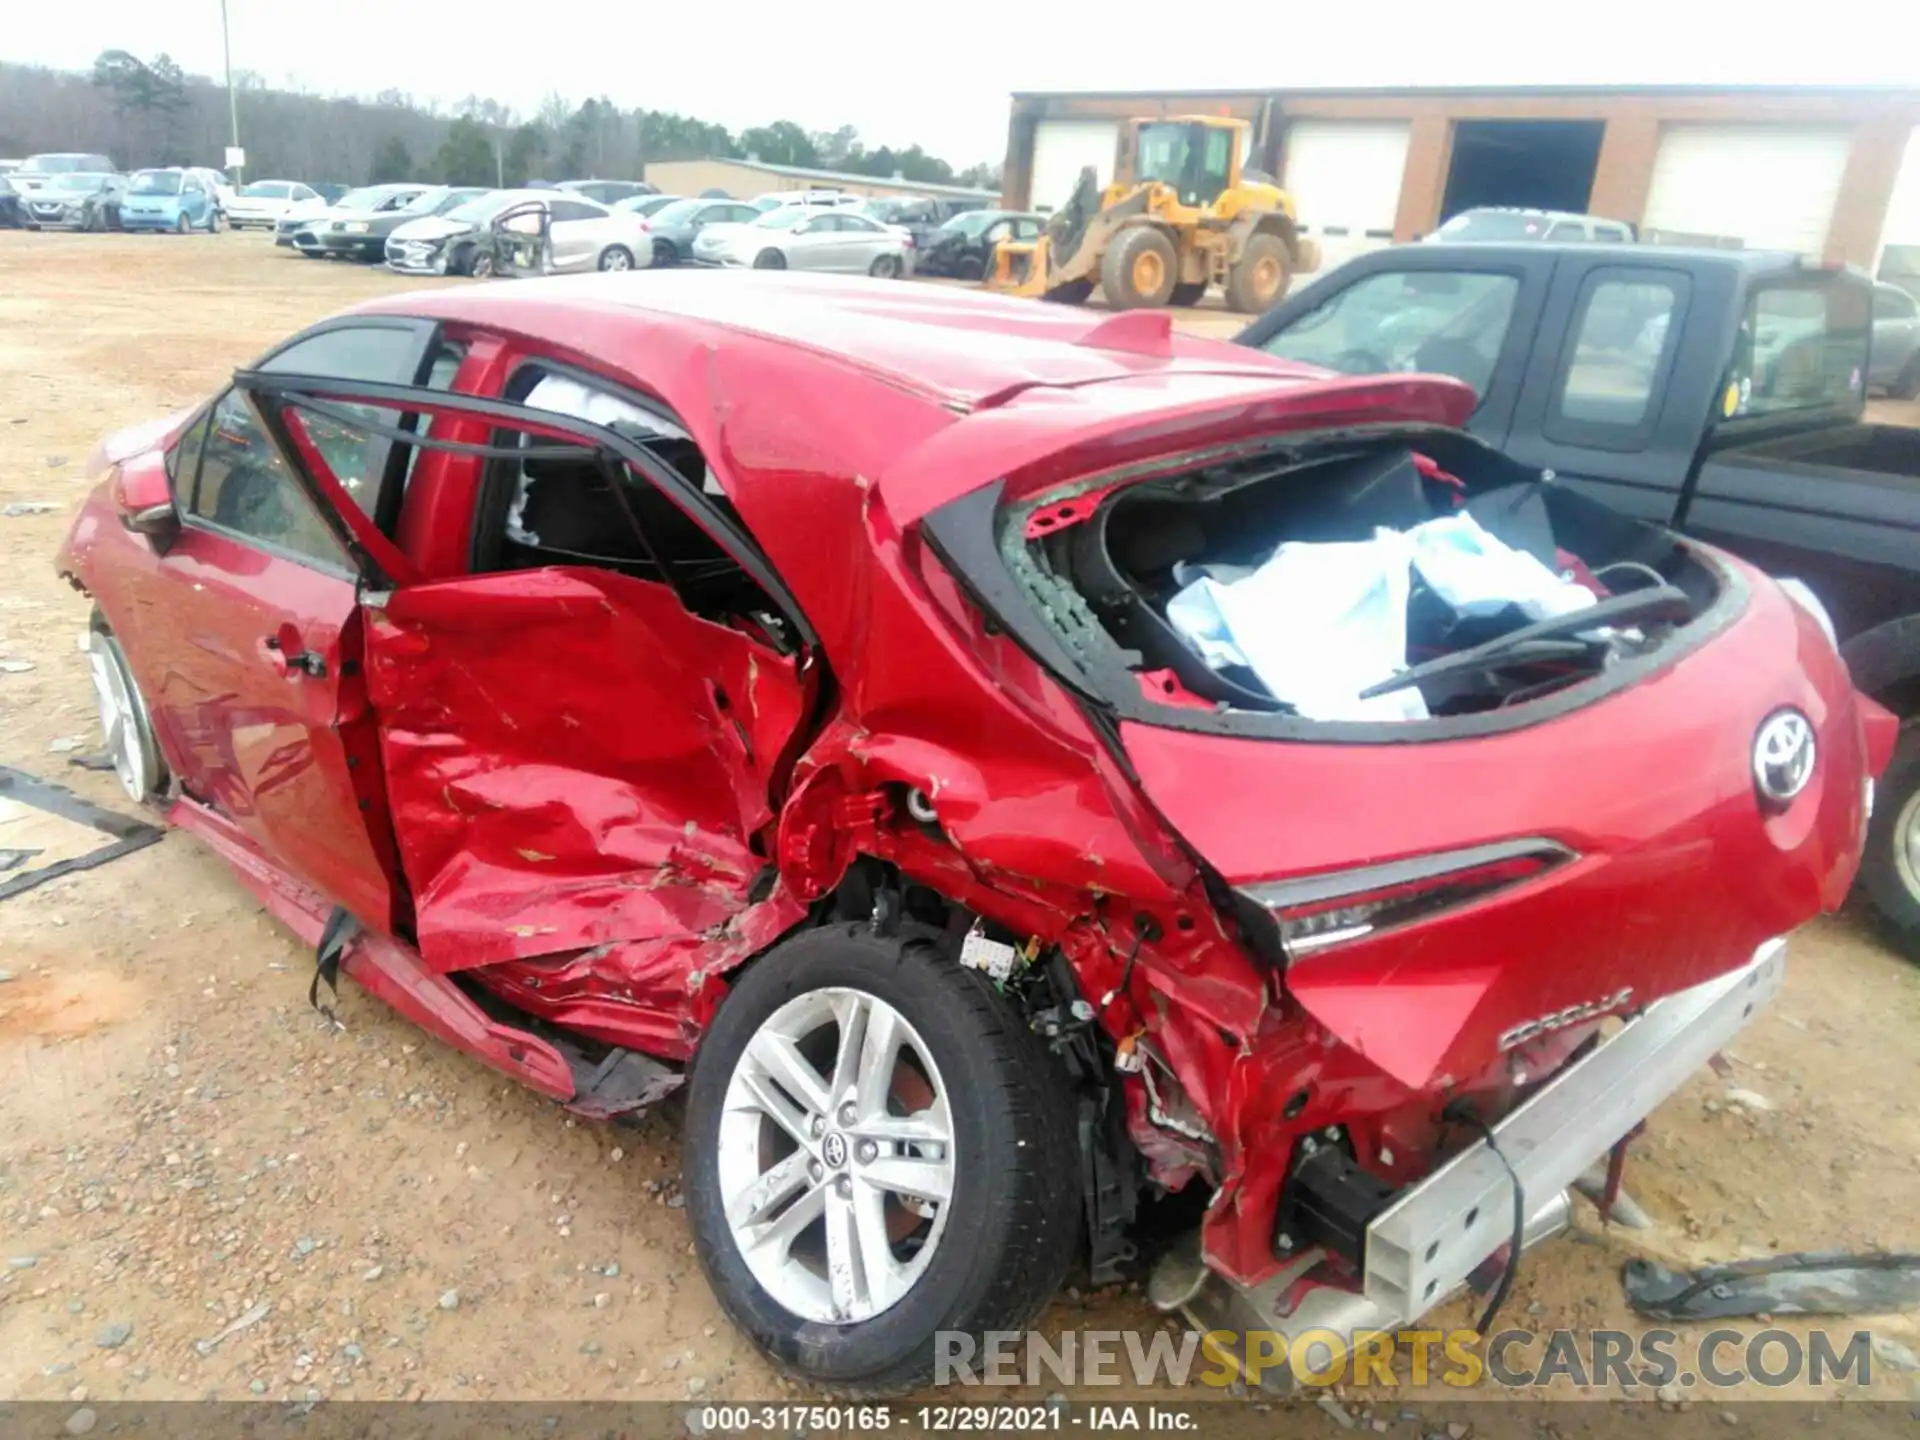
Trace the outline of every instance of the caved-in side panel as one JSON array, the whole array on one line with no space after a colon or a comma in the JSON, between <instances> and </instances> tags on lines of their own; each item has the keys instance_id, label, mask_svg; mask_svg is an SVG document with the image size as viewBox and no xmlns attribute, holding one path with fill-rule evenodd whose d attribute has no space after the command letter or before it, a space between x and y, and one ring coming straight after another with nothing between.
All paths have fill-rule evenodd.
<instances>
[{"instance_id":1,"label":"caved-in side panel","mask_svg":"<svg viewBox=\"0 0 1920 1440\"><path fill-rule=\"evenodd\" d=\"M420 949L431 967L446 971L620 942L677 939L722 928L747 906L769 817L765 776L800 716L800 693L791 663L732 629L695 618L662 585L596 570L567 568L477 576L407 588L367 611L369 675L404 866L416 897Z\"/></svg>"}]
</instances>

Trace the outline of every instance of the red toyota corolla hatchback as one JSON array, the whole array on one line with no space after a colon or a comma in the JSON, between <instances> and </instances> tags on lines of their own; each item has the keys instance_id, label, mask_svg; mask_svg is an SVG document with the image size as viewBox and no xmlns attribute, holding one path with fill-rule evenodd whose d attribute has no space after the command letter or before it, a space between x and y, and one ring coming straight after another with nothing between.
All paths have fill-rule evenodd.
<instances>
[{"instance_id":1,"label":"red toyota corolla hatchback","mask_svg":"<svg viewBox=\"0 0 1920 1440\"><path fill-rule=\"evenodd\" d=\"M373 303L292 338L196 411L110 438L58 566L97 606L85 644L123 784L211 847L316 953L316 983L340 970L434 1033L583 1114L611 1117L686 1087L684 1176L698 1254L730 1315L776 1361L821 1383L879 1390L928 1376L937 1332L1018 1329L1078 1263L1105 1280L1127 1261L1136 1199L1153 1187L1212 1191L1201 1230L1156 1272L1156 1298L1207 1323L1232 1312L1282 1328L1395 1326L1496 1272L1566 1222L1566 1187L1739 1028L1780 981L1783 934L1846 894L1893 722L1853 691L1815 601L1716 551L1619 517L1467 437L1470 391L1435 377L1337 378L1170 333L1164 314L1108 316L946 291L778 276L662 274L443 290ZM1388 544L1462 517L1579 594L1579 611L1462 604L1433 558L1379 564ZM1328 630L1323 598L1370 564L1392 599L1358 629ZM1323 566L1318 584L1228 605L1285 556ZM1394 663L1361 693L1330 689L1385 625ZM1223 642L1185 613L1204 592L1236 626Z\"/></svg>"}]
</instances>

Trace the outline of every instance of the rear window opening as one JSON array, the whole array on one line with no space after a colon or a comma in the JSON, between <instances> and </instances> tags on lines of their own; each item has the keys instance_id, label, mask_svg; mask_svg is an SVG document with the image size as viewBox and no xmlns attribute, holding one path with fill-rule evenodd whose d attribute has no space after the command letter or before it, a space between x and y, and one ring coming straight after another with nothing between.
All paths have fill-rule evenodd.
<instances>
[{"instance_id":1,"label":"rear window opening","mask_svg":"<svg viewBox=\"0 0 1920 1440\"><path fill-rule=\"evenodd\" d=\"M1622 516L1452 431L1333 439L1252 456L1241 454L1114 488L1109 476L1074 496L1056 492L1010 511L1001 556L1058 638L1107 689L1129 686L1146 702L1183 709L1282 715L1322 721L1413 721L1482 715L1562 692L1671 646L1718 598L1720 578L1672 533Z\"/></svg>"}]
</instances>

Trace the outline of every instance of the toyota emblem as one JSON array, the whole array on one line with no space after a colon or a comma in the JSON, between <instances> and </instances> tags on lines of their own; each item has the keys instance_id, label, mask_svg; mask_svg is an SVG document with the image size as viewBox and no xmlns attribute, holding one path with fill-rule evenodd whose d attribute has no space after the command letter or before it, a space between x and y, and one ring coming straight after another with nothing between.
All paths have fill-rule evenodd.
<instances>
[{"instance_id":1,"label":"toyota emblem","mask_svg":"<svg viewBox=\"0 0 1920 1440\"><path fill-rule=\"evenodd\" d=\"M1753 771L1756 787L1762 800L1778 807L1789 803L1805 789L1812 776L1816 755L1816 744L1812 724L1799 710L1789 708L1777 711L1766 719L1757 732L1753 750Z\"/></svg>"}]
</instances>

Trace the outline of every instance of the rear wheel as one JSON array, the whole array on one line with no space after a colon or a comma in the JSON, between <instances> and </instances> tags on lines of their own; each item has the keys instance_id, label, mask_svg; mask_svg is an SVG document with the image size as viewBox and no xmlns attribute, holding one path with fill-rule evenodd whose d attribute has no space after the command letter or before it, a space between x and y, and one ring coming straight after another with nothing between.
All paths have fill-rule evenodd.
<instances>
[{"instance_id":1,"label":"rear wheel","mask_svg":"<svg viewBox=\"0 0 1920 1440\"><path fill-rule=\"evenodd\" d=\"M90 623L87 657L105 748L125 793L138 804L158 793L165 776L148 710L121 648L102 615L96 612Z\"/></svg>"},{"instance_id":2,"label":"rear wheel","mask_svg":"<svg viewBox=\"0 0 1920 1440\"><path fill-rule=\"evenodd\" d=\"M224 227L224 215L220 210L216 209L209 213L208 226L209 233L220 234Z\"/></svg>"},{"instance_id":3,"label":"rear wheel","mask_svg":"<svg viewBox=\"0 0 1920 1440\"><path fill-rule=\"evenodd\" d=\"M1190 307L1196 305L1205 295L1208 285L1206 281L1178 283L1174 286L1169 299L1171 305L1181 307Z\"/></svg>"},{"instance_id":4,"label":"rear wheel","mask_svg":"<svg viewBox=\"0 0 1920 1440\"><path fill-rule=\"evenodd\" d=\"M653 243L653 267L658 268L671 267L679 263L679 256L676 247L669 241L657 238Z\"/></svg>"},{"instance_id":5,"label":"rear wheel","mask_svg":"<svg viewBox=\"0 0 1920 1440\"><path fill-rule=\"evenodd\" d=\"M1860 878L1873 906L1907 957L1920 963L1920 722L1906 725L1888 768L1876 784L1876 798Z\"/></svg>"},{"instance_id":6,"label":"rear wheel","mask_svg":"<svg viewBox=\"0 0 1920 1440\"><path fill-rule=\"evenodd\" d=\"M598 259L597 268L602 271L626 271L634 268L634 258L631 252L622 246L614 245L603 250Z\"/></svg>"},{"instance_id":7,"label":"rear wheel","mask_svg":"<svg viewBox=\"0 0 1920 1440\"><path fill-rule=\"evenodd\" d=\"M1108 247L1101 263L1101 286L1109 303L1115 310L1162 306L1169 302L1178 274L1178 260L1172 241L1161 231L1146 225L1124 230Z\"/></svg>"},{"instance_id":8,"label":"rear wheel","mask_svg":"<svg viewBox=\"0 0 1920 1440\"><path fill-rule=\"evenodd\" d=\"M189 234L192 228L190 217L183 211L178 216L174 227L177 234L184 235Z\"/></svg>"},{"instance_id":9,"label":"rear wheel","mask_svg":"<svg viewBox=\"0 0 1920 1440\"><path fill-rule=\"evenodd\" d=\"M1900 374L1889 388L1890 395L1896 399L1911 400L1920 394L1920 349L1917 349L1914 355L1910 357Z\"/></svg>"},{"instance_id":10,"label":"rear wheel","mask_svg":"<svg viewBox=\"0 0 1920 1440\"><path fill-rule=\"evenodd\" d=\"M788 267L784 254L776 250L768 249L760 252L753 261L753 268L759 269L782 270Z\"/></svg>"},{"instance_id":11,"label":"rear wheel","mask_svg":"<svg viewBox=\"0 0 1920 1440\"><path fill-rule=\"evenodd\" d=\"M696 1055L686 1119L688 1211L701 1264L730 1319L775 1363L821 1385L869 1394L914 1386L932 1377L938 1331L1021 1330L1063 1281L1079 1233L1080 1185L1072 1091L1044 1046L989 984L920 936L881 937L865 926L835 926L786 940L751 968L723 1005Z\"/></svg>"},{"instance_id":12,"label":"rear wheel","mask_svg":"<svg viewBox=\"0 0 1920 1440\"><path fill-rule=\"evenodd\" d=\"M887 279L898 278L903 272L904 266L899 256L882 255L875 258L869 268L869 273L872 277Z\"/></svg>"},{"instance_id":13,"label":"rear wheel","mask_svg":"<svg viewBox=\"0 0 1920 1440\"><path fill-rule=\"evenodd\" d=\"M1248 238L1240 259L1230 270L1225 288L1225 297L1230 308L1240 313L1261 314L1284 295L1289 277L1289 254L1285 243L1280 237L1265 233L1256 233Z\"/></svg>"}]
</instances>

